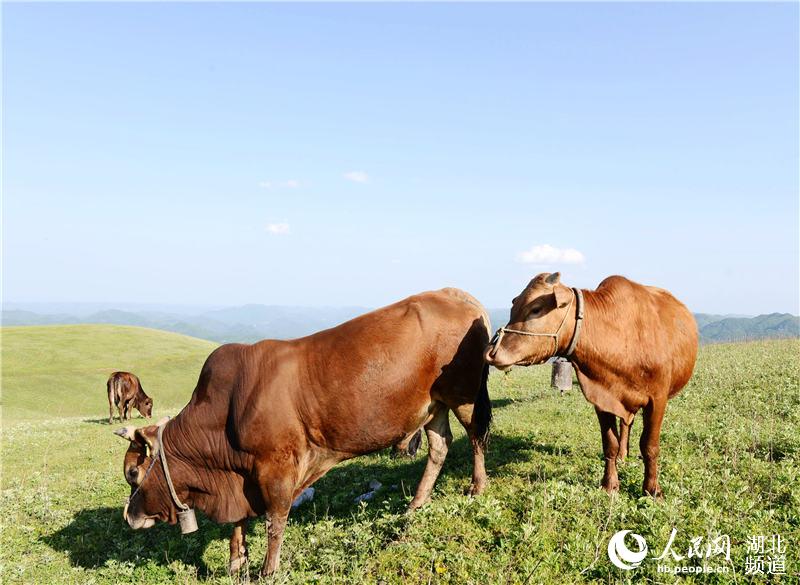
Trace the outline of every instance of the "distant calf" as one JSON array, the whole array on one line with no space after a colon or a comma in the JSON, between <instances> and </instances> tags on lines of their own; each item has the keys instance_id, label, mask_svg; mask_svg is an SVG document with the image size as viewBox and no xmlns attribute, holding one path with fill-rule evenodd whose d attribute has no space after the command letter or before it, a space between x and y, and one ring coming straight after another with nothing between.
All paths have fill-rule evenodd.
<instances>
[{"instance_id":1,"label":"distant calf","mask_svg":"<svg viewBox=\"0 0 800 585\"><path fill-rule=\"evenodd\" d=\"M150 418L152 413L153 400L145 393L137 376L127 372L113 372L107 382L107 387L109 407L109 424L113 423L113 412L115 405L118 410L120 421L131 418L131 410L135 407L145 418Z\"/></svg>"},{"instance_id":2,"label":"distant calf","mask_svg":"<svg viewBox=\"0 0 800 585\"><path fill-rule=\"evenodd\" d=\"M601 430L605 464L602 487L611 492L619 489L616 460L627 456L630 427L637 411L644 409L643 429L640 446L645 468L643 491L657 497L661 495L658 479L658 462L660 433L667 400L677 394L687 383L692 375L698 348L698 334L695 320L687 308L666 290L638 284L620 276L607 277L594 291L569 288L559 282L559 273L544 273L535 277L513 301L508 325L500 329L486 351L485 360L499 368L521 365L539 364L554 356L565 356L573 365L584 396L595 406ZM618 432L615 417L621 418Z\"/></svg>"}]
</instances>

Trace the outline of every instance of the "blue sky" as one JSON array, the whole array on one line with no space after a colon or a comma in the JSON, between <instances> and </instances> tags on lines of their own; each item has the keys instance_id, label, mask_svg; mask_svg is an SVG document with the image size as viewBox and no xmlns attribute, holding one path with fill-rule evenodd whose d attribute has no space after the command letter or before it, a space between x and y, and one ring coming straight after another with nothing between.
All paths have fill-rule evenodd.
<instances>
[{"instance_id":1,"label":"blue sky","mask_svg":"<svg viewBox=\"0 0 800 585\"><path fill-rule=\"evenodd\" d=\"M798 133L798 4L498 4L348 4L146 4L5 4L3 8L3 290L6 301L212 304L381 305L421 290L458 285L490 307L504 307L537 272L561 270L565 283L590 288L612 273L670 289L694 311L722 313L798 312Z\"/></svg>"}]
</instances>

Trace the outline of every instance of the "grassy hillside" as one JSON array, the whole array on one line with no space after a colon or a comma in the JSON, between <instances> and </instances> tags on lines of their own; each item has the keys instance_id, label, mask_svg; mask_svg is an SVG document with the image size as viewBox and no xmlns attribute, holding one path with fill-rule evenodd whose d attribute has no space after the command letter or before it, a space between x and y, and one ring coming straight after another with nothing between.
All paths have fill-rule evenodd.
<instances>
[{"instance_id":1,"label":"grassy hillside","mask_svg":"<svg viewBox=\"0 0 800 585\"><path fill-rule=\"evenodd\" d=\"M57 326L7 327L2 329L3 426L16 421L58 417L84 416L102 418L108 415L106 381L110 373L116 370L130 371L138 375L146 392L154 398L154 417L165 409L179 408L188 401L205 358L216 347L215 343L157 330L125 326L101 325L63 325Z\"/></svg>"},{"instance_id":2,"label":"grassy hillside","mask_svg":"<svg viewBox=\"0 0 800 585\"><path fill-rule=\"evenodd\" d=\"M744 575L747 540L753 535L779 533L787 542L786 575L770 582L797 583L800 563L800 342L792 340L704 346L691 384L669 404L662 437L661 484L667 498L661 504L640 496L643 468L636 447L642 423L637 418L632 439L633 456L620 470L621 491L615 498L598 489L603 460L595 413L576 388L562 397L549 388L549 367L535 367L491 374L490 389L495 408L495 424L487 464L491 485L482 497L471 499L462 494L469 481L469 450L459 426L453 425L455 439L430 505L410 517L403 513L424 466L425 448L412 460L393 460L385 453L359 458L336 467L316 484L317 498L291 515L283 551L283 568L275 583L505 583L676 582L676 577L656 573L656 563L648 558L642 566L628 573L612 567L605 553L610 535L625 528L643 535L658 555L675 527L679 530L675 545L685 556L690 537L726 534L731 537L731 573L680 577L686 583L765 583L765 578ZM0 513L4 526L0 541L0 579L8 583L232 583L225 573L230 526L217 526L201 517L199 532L182 537L176 527L162 526L133 533L120 516L128 490L120 471L125 443L110 432L113 427L77 419L6 424L2 449L4 468ZM130 362L154 378L151 387L162 389L160 381L179 377L174 363L160 360L160 351L143 347L149 357ZM254 576L265 548L263 520L251 523L250 542ZM352 502L372 478L385 485L373 501L361 505ZM200 363L199 348L189 339L184 359L186 388L193 386L190 362ZM101 370L107 359L74 345L61 348L72 353L75 365L89 355ZM39 391L19 368L16 388ZM78 398L64 406L72 412L84 412ZM175 389L175 404L186 398Z\"/></svg>"}]
</instances>

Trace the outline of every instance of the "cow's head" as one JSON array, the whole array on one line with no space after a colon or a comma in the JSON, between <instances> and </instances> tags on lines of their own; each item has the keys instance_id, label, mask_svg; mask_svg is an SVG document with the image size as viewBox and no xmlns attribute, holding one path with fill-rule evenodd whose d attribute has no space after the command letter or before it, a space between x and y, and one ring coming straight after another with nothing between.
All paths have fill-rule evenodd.
<instances>
[{"instance_id":1,"label":"cow's head","mask_svg":"<svg viewBox=\"0 0 800 585\"><path fill-rule=\"evenodd\" d=\"M158 520L174 524L177 518L175 509L165 480L163 468L153 450L157 440L158 424L140 428L126 427L114 432L119 436L130 441L130 445L125 454L123 468L125 479L131 487L131 494L123 515L132 529L151 528ZM159 424L166 422L163 418Z\"/></svg>"},{"instance_id":2,"label":"cow's head","mask_svg":"<svg viewBox=\"0 0 800 585\"><path fill-rule=\"evenodd\" d=\"M572 290L560 282L560 273L541 273L533 278L520 295L513 299L509 322L504 328L543 335L531 336L518 333L506 333L495 339L487 348L484 355L486 362L501 369L505 369L514 365L529 365L543 362L553 355L556 349L554 339L551 335L558 331L565 318L565 314L574 297ZM561 344L571 329L561 328L558 339Z\"/></svg>"},{"instance_id":3,"label":"cow's head","mask_svg":"<svg viewBox=\"0 0 800 585\"><path fill-rule=\"evenodd\" d=\"M142 415L146 418L151 418L152 414L153 400L142 391L138 397L137 404L137 408Z\"/></svg>"}]
</instances>

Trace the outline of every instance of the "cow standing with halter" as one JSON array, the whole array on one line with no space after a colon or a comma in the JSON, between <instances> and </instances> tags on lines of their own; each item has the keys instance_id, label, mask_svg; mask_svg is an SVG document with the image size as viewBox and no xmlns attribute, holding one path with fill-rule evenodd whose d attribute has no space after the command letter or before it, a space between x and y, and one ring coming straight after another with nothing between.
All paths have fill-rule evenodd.
<instances>
[{"instance_id":1,"label":"cow standing with halter","mask_svg":"<svg viewBox=\"0 0 800 585\"><path fill-rule=\"evenodd\" d=\"M482 357L490 336L488 314L472 296L454 288L420 294L307 337L288 341L267 340L252 345L230 344L216 349L205 362L189 404L170 422L137 429L127 427L116 432L131 442L124 459L124 475L132 489L123 515L132 529L149 528L158 520L180 524L185 532L196 528L192 509L198 508L215 521L236 523L230 545L230 572L235 572L247 562L246 520L267 513L268 546L261 574L272 574L278 567L282 539L291 505L297 496L339 462L400 443L404 446L421 426L425 429L429 448L427 464L409 509L417 509L428 500L452 440L449 422L450 410L467 431L473 454L472 494L481 494L486 484L484 453L492 413L487 390L488 367Z\"/></svg>"},{"instance_id":2,"label":"cow standing with halter","mask_svg":"<svg viewBox=\"0 0 800 585\"><path fill-rule=\"evenodd\" d=\"M642 408L644 412L640 447L645 467L643 493L658 497L663 496L658 481L659 438L667 401L678 393L688 382L692 374L698 350L697 322L687 308L666 290L636 283L621 276L608 277L593 291L569 288L561 283L559 273L544 273L536 276L513 301L508 325L499 329L485 353L486 362L503 370L515 365L540 364L555 356L565 357L572 363L584 396L594 405L600 426L606 468L600 485L610 493L618 490L617 458L624 460L628 453L630 429L635 415Z\"/></svg>"}]
</instances>

